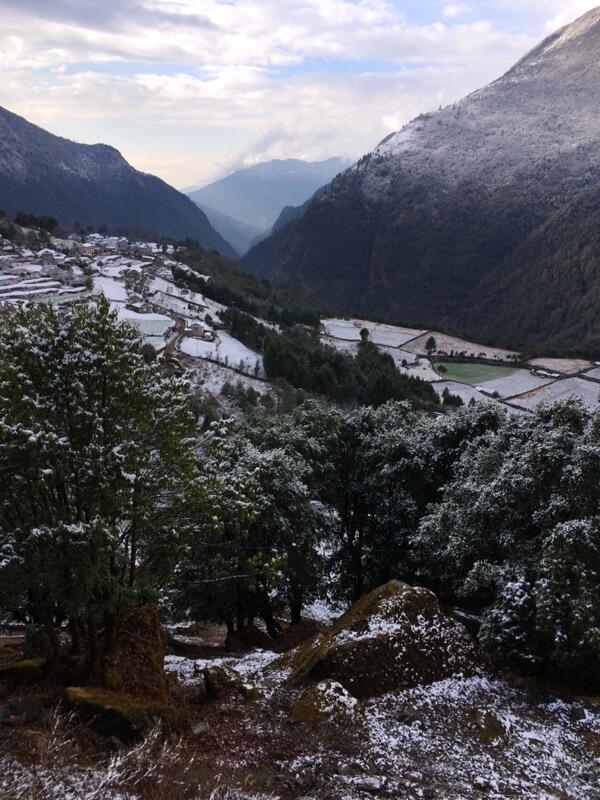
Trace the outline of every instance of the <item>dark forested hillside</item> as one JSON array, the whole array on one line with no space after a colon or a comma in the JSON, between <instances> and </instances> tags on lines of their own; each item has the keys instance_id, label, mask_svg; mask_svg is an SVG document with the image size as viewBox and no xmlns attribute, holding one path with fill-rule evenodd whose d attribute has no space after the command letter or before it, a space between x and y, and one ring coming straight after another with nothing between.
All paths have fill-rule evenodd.
<instances>
[{"instance_id":1,"label":"dark forested hillside","mask_svg":"<svg viewBox=\"0 0 600 800\"><path fill-rule=\"evenodd\" d=\"M203 212L185 196L155 176L140 172L131 167L116 149L103 144L83 145L53 135L0 107L0 208L13 214L19 211L53 216L66 225L105 226L111 229L138 228L176 239L191 237L207 248L216 249L226 256L235 257L235 251L214 229Z\"/></svg>"},{"instance_id":2,"label":"dark forested hillside","mask_svg":"<svg viewBox=\"0 0 600 800\"><path fill-rule=\"evenodd\" d=\"M303 215L252 249L243 260L249 270L278 282L296 286L338 310L431 326L453 327L478 338L494 338L505 345L600 348L595 298L600 286L600 253L597 236L600 135L595 121L600 111L600 9L596 9L546 40L497 82L436 113L423 115L384 142L315 197Z\"/></svg>"}]
</instances>

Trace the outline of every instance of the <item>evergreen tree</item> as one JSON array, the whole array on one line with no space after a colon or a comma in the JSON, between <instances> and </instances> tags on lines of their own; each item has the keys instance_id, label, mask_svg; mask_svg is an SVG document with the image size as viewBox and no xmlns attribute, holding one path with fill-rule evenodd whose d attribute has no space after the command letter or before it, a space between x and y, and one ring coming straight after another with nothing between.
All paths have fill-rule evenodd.
<instances>
[{"instance_id":1,"label":"evergreen tree","mask_svg":"<svg viewBox=\"0 0 600 800\"><path fill-rule=\"evenodd\" d=\"M83 304L59 310L49 305L28 306L0 317L0 601L5 608L25 609L30 618L41 627L46 657L56 667L60 655L59 624L67 621L74 652L84 651L89 655L91 672L99 679L104 648L109 648L116 620L127 605L156 588L167 578L178 536L177 512L186 482L194 467L193 440L194 424L182 382L161 379L158 367L145 364L141 338L127 325L119 322L103 297L93 307Z\"/></svg>"}]
</instances>

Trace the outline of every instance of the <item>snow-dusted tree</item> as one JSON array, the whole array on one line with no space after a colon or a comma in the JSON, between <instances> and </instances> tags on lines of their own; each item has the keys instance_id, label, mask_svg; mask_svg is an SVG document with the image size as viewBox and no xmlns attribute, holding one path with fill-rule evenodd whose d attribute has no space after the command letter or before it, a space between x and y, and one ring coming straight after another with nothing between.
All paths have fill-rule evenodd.
<instances>
[{"instance_id":1,"label":"snow-dusted tree","mask_svg":"<svg viewBox=\"0 0 600 800\"><path fill-rule=\"evenodd\" d=\"M157 368L144 363L141 339L133 329L118 320L103 297L93 306L79 304L62 310L48 305L29 306L1 316L0 324L0 602L25 611L41 627L47 657L56 667L60 653L58 625L67 621L74 651L84 649L89 654L91 671L97 674L101 669L102 649L110 646L115 621L128 603L151 590L166 576L177 540L177 517L182 491L194 468L194 424L182 382L162 379Z\"/></svg>"},{"instance_id":2,"label":"snow-dusted tree","mask_svg":"<svg viewBox=\"0 0 600 800\"><path fill-rule=\"evenodd\" d=\"M557 525L545 541L538 578L534 586L533 597L535 604L535 629L537 650L541 658L560 671L574 675L579 679L600 681L600 517L592 519L575 520Z\"/></svg>"},{"instance_id":3,"label":"snow-dusted tree","mask_svg":"<svg viewBox=\"0 0 600 800\"><path fill-rule=\"evenodd\" d=\"M457 473L440 504L422 521L415 543L425 578L486 611L480 637L487 648L501 660L517 660L574 675L600 677L598 664L600 620L600 496L597 489L600 470L600 414L590 414L579 402L569 400L525 417L511 418L474 441L464 453Z\"/></svg>"},{"instance_id":4,"label":"snow-dusted tree","mask_svg":"<svg viewBox=\"0 0 600 800\"><path fill-rule=\"evenodd\" d=\"M196 527L177 572L176 583L177 604L201 616L225 622L231 632L244 626L256 616L262 617L271 635L276 636L279 628L274 613L277 608L289 607L294 623L300 620L302 607L315 592L320 576L317 542L324 523L324 516L320 503L314 501L309 490L310 471L306 462L293 450L293 436L286 442L286 425L278 418L269 424L239 429L233 421L214 423L204 440L201 474L195 493L194 520Z\"/></svg>"}]
</instances>

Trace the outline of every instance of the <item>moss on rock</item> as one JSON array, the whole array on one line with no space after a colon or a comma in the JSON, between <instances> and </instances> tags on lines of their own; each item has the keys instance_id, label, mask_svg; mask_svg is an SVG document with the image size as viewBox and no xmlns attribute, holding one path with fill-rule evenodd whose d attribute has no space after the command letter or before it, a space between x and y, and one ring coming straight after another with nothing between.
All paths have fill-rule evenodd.
<instances>
[{"instance_id":1,"label":"moss on rock","mask_svg":"<svg viewBox=\"0 0 600 800\"><path fill-rule=\"evenodd\" d=\"M331 680L327 680L308 687L293 706L290 713L293 718L306 723L312 724L324 720L343 723L356 719L359 711L359 702L339 683Z\"/></svg>"},{"instance_id":2,"label":"moss on rock","mask_svg":"<svg viewBox=\"0 0 600 800\"><path fill-rule=\"evenodd\" d=\"M133 696L94 687L68 687L66 691L67 702L82 716L92 721L94 728L101 734L107 736L115 736L124 741L131 741L141 738L157 724L161 724L167 732L181 731L182 723L175 711L167 704L144 700Z\"/></svg>"},{"instance_id":3,"label":"moss on rock","mask_svg":"<svg viewBox=\"0 0 600 800\"><path fill-rule=\"evenodd\" d=\"M21 685L27 685L40 682L45 679L47 672L47 663L45 659L31 659L18 661L0 668L0 682L10 688Z\"/></svg>"},{"instance_id":4,"label":"moss on rock","mask_svg":"<svg viewBox=\"0 0 600 800\"><path fill-rule=\"evenodd\" d=\"M361 598L326 631L301 648L293 661L289 684L294 686L331 679L338 681L352 694L361 699L437 681L458 674L474 674L479 664L479 654L474 641L463 625L442 611L434 594L428 590L393 580Z\"/></svg>"}]
</instances>

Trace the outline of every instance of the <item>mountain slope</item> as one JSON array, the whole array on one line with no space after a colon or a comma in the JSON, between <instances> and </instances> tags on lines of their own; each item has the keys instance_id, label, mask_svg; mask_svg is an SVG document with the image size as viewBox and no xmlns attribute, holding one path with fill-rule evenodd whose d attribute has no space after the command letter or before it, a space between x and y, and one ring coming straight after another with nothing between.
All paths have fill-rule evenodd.
<instances>
[{"instance_id":1,"label":"mountain slope","mask_svg":"<svg viewBox=\"0 0 600 800\"><path fill-rule=\"evenodd\" d=\"M37 214L50 214L64 224L105 225L110 228L138 227L177 239L189 237L197 239L201 245L230 257L236 256L233 249L212 227L207 218L189 199L158 178L138 171L129 165L117 150L107 145L83 145L55 136L0 107L0 207L11 214L19 210Z\"/></svg>"},{"instance_id":2,"label":"mountain slope","mask_svg":"<svg viewBox=\"0 0 600 800\"><path fill-rule=\"evenodd\" d=\"M300 205L310 198L320 187L326 184L347 165L342 159L332 158L321 162L306 162L298 159L278 160L259 164L239 170L222 179L189 193L192 200L201 206L205 205L263 231L271 227L282 209L288 205Z\"/></svg>"},{"instance_id":3,"label":"mountain slope","mask_svg":"<svg viewBox=\"0 0 600 800\"><path fill-rule=\"evenodd\" d=\"M197 203L198 207L205 213L211 224L230 245L234 248L238 255L242 255L246 253L254 241L263 234L263 230L222 213L204 204Z\"/></svg>"},{"instance_id":4,"label":"mountain slope","mask_svg":"<svg viewBox=\"0 0 600 800\"><path fill-rule=\"evenodd\" d=\"M274 281L300 286L309 295L339 310L429 326L446 326L515 346L600 347L600 331L590 299L600 292L600 251L593 235L600 170L600 8L546 39L498 81L440 112L423 115L386 140L312 199L303 216L251 250L244 259L245 267ZM573 315L586 314L586 319L573 324ZM514 309L519 308L522 315L515 321ZM530 296L530 304L522 303L523 295Z\"/></svg>"}]
</instances>

